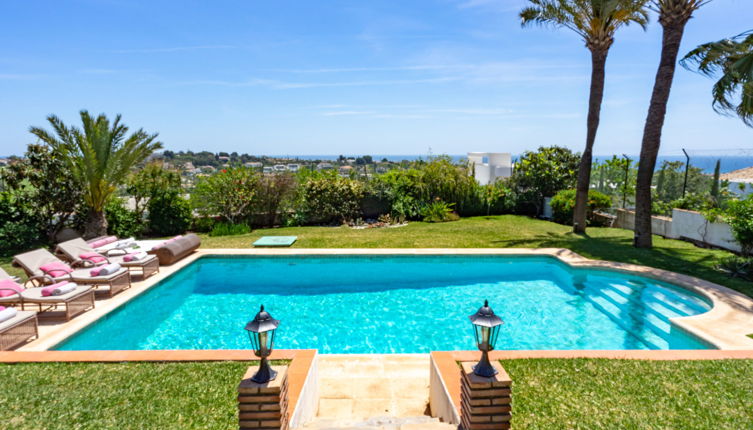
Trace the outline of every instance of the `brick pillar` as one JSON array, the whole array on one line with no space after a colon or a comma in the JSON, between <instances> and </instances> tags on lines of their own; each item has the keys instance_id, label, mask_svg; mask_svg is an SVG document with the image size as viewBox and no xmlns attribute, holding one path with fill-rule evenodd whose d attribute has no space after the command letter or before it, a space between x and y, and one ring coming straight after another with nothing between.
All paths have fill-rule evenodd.
<instances>
[{"instance_id":1,"label":"brick pillar","mask_svg":"<svg viewBox=\"0 0 753 430\"><path fill-rule=\"evenodd\" d=\"M255 383L251 379L258 369L258 366L248 368L238 388L239 429L244 430L286 430L288 422L287 405L287 366L272 366L272 370L279 372L274 380L261 384Z\"/></svg>"},{"instance_id":2,"label":"brick pillar","mask_svg":"<svg viewBox=\"0 0 753 430\"><path fill-rule=\"evenodd\" d=\"M478 376L473 373L473 367L476 363L466 362L461 363L462 368L461 377L461 425L464 430L486 430L509 429L511 417L511 398L512 382L509 376L499 362L493 360L492 365L499 372L494 377L488 378Z\"/></svg>"}]
</instances>

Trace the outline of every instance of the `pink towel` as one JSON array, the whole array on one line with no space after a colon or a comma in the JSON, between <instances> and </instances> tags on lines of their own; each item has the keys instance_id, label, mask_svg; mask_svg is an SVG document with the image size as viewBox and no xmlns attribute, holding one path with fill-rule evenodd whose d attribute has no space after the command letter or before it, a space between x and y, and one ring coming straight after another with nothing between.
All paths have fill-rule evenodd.
<instances>
[{"instance_id":1,"label":"pink towel","mask_svg":"<svg viewBox=\"0 0 753 430\"><path fill-rule=\"evenodd\" d=\"M64 276L74 271L71 267L66 264L58 261L49 263L40 267L40 270L46 274L54 278Z\"/></svg>"},{"instance_id":2,"label":"pink towel","mask_svg":"<svg viewBox=\"0 0 753 430\"><path fill-rule=\"evenodd\" d=\"M42 296L48 297L47 296L52 296L52 293L55 289L68 284L70 282L66 281L64 281L42 288L41 292Z\"/></svg>"},{"instance_id":3,"label":"pink towel","mask_svg":"<svg viewBox=\"0 0 753 430\"><path fill-rule=\"evenodd\" d=\"M15 295L17 293L19 294L24 291L24 287L15 282L11 280L6 279L4 280L0 280L0 297L7 297Z\"/></svg>"},{"instance_id":4,"label":"pink towel","mask_svg":"<svg viewBox=\"0 0 753 430\"><path fill-rule=\"evenodd\" d=\"M83 260L86 260L96 264L106 261L106 258L100 254L95 252L86 252L88 253L83 253L78 256Z\"/></svg>"},{"instance_id":5,"label":"pink towel","mask_svg":"<svg viewBox=\"0 0 753 430\"><path fill-rule=\"evenodd\" d=\"M0 311L2 311L6 309L4 306L0 306Z\"/></svg>"},{"instance_id":6,"label":"pink towel","mask_svg":"<svg viewBox=\"0 0 753 430\"><path fill-rule=\"evenodd\" d=\"M99 276L100 272L102 268L103 267L98 267L91 270L90 269L90 274L92 277L96 277Z\"/></svg>"}]
</instances>

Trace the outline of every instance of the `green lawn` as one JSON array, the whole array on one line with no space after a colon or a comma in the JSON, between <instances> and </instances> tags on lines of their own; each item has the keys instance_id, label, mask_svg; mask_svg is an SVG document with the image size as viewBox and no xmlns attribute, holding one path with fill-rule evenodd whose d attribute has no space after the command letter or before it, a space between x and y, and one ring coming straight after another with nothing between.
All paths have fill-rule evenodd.
<instances>
[{"instance_id":1,"label":"green lawn","mask_svg":"<svg viewBox=\"0 0 753 430\"><path fill-rule=\"evenodd\" d=\"M514 382L513 421L515 428L662 429L749 429L753 418L753 360L659 362L591 359L561 360L557 359L503 360ZM201 363L57 363L1 365L0 420L8 429L205 429L237 429L235 388L249 363L233 362L205 362Z\"/></svg>"},{"instance_id":2,"label":"green lawn","mask_svg":"<svg viewBox=\"0 0 753 430\"><path fill-rule=\"evenodd\" d=\"M753 425L753 360L687 361L652 362L642 361L594 359L530 359L502 361L513 381L513 428L538 429L580 428L587 429L750 429Z\"/></svg>"},{"instance_id":3,"label":"green lawn","mask_svg":"<svg viewBox=\"0 0 753 430\"><path fill-rule=\"evenodd\" d=\"M435 224L415 222L403 227L358 230L346 227L301 227L260 229L246 235L218 237L202 236L203 248L250 248L252 242L263 235L295 235L299 237L294 247L305 248L454 248L554 247L567 248L589 258L641 264L695 276L733 288L753 297L753 282L730 278L714 269L714 265L720 257L731 254L724 251L703 249L683 241L663 239L655 235L653 250L640 250L632 247L632 231L608 228L589 228L587 236L574 235L567 226L520 216L504 215L498 216L464 218L455 222ZM10 258L0 259L0 267L20 276L20 270L10 267Z\"/></svg>"}]
</instances>

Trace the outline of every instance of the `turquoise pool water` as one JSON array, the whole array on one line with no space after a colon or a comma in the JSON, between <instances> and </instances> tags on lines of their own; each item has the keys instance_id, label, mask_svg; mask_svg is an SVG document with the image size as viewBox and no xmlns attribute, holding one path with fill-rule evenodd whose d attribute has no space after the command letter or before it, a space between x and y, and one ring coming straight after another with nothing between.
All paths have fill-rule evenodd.
<instances>
[{"instance_id":1,"label":"turquoise pool water","mask_svg":"<svg viewBox=\"0 0 753 430\"><path fill-rule=\"evenodd\" d=\"M58 346L58 350L247 349L249 345L244 326L263 303L273 316L282 321L277 333L275 348L314 348L324 353L409 353L475 348L468 316L476 311L486 298L503 321L497 349L705 349L710 347L669 323L670 318L702 313L711 308L706 301L686 290L641 277L588 269L573 269L550 257L490 256L345 256L203 257Z\"/></svg>"}]
</instances>

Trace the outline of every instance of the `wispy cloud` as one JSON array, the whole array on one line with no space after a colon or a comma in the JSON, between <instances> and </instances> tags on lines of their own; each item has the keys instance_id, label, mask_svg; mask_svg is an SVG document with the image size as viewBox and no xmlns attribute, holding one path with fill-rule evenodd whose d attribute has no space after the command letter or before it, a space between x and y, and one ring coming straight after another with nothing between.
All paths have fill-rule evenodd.
<instances>
[{"instance_id":1,"label":"wispy cloud","mask_svg":"<svg viewBox=\"0 0 753 430\"><path fill-rule=\"evenodd\" d=\"M456 5L460 9L470 9L479 8L490 9L499 12L503 12L520 11L522 2L517 2L509 0L463 0Z\"/></svg>"},{"instance_id":2,"label":"wispy cloud","mask_svg":"<svg viewBox=\"0 0 753 430\"><path fill-rule=\"evenodd\" d=\"M340 111L332 111L322 112L321 115L324 116L351 116L366 115L373 114L373 112L363 111L344 110Z\"/></svg>"},{"instance_id":3,"label":"wispy cloud","mask_svg":"<svg viewBox=\"0 0 753 430\"><path fill-rule=\"evenodd\" d=\"M199 85L237 87L256 87L261 86L276 89L296 89L315 88L338 87L358 87L379 86L400 85L431 84L444 83L458 80L460 78L452 77L437 77L439 78L415 79L399 79L344 81L322 82L294 82L256 78L242 81L218 80L200 80L180 82L179 84L192 86Z\"/></svg>"},{"instance_id":4,"label":"wispy cloud","mask_svg":"<svg viewBox=\"0 0 753 430\"><path fill-rule=\"evenodd\" d=\"M0 74L0 80L31 80L40 78L46 75L38 74Z\"/></svg>"},{"instance_id":5,"label":"wispy cloud","mask_svg":"<svg viewBox=\"0 0 753 430\"><path fill-rule=\"evenodd\" d=\"M135 54L142 53L146 54L151 53L165 53L182 52L208 50L220 50L235 49L238 47L234 45L196 45L194 46L161 47L159 48L145 48L125 49L113 50L112 53L121 54Z\"/></svg>"}]
</instances>

